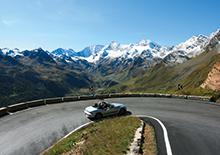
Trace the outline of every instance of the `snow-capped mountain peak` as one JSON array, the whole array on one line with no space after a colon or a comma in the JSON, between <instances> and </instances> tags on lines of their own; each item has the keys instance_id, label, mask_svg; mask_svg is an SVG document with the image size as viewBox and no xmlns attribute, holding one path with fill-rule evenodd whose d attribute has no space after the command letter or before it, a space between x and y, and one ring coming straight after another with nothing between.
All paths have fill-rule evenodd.
<instances>
[{"instance_id":1,"label":"snow-capped mountain peak","mask_svg":"<svg viewBox=\"0 0 220 155\"><path fill-rule=\"evenodd\" d=\"M120 49L120 43L116 42L117 41L112 41L109 45L107 49L110 50L118 50L119 47Z\"/></svg>"},{"instance_id":2,"label":"snow-capped mountain peak","mask_svg":"<svg viewBox=\"0 0 220 155\"><path fill-rule=\"evenodd\" d=\"M16 48L12 50L7 48L4 48L0 49L0 52L1 50L0 55L2 53L4 55L10 56L14 57L18 55L22 55L22 52L18 49Z\"/></svg>"},{"instance_id":3,"label":"snow-capped mountain peak","mask_svg":"<svg viewBox=\"0 0 220 155\"><path fill-rule=\"evenodd\" d=\"M51 53L57 57L61 57L65 56L70 57L76 56L76 52L72 49L67 49L59 48L55 50L51 52Z\"/></svg>"},{"instance_id":4,"label":"snow-capped mountain peak","mask_svg":"<svg viewBox=\"0 0 220 155\"><path fill-rule=\"evenodd\" d=\"M210 38L216 37L220 35L220 29L217 29L215 32L211 33Z\"/></svg>"},{"instance_id":5,"label":"snow-capped mountain peak","mask_svg":"<svg viewBox=\"0 0 220 155\"><path fill-rule=\"evenodd\" d=\"M6 48L4 48L2 49L1 50L4 55L7 55L9 53L10 49Z\"/></svg>"},{"instance_id":6,"label":"snow-capped mountain peak","mask_svg":"<svg viewBox=\"0 0 220 155\"><path fill-rule=\"evenodd\" d=\"M77 56L80 57L90 57L91 55L95 55L105 46L101 45L91 45L93 46L89 46L78 52L77 51Z\"/></svg>"},{"instance_id":7,"label":"snow-capped mountain peak","mask_svg":"<svg viewBox=\"0 0 220 155\"><path fill-rule=\"evenodd\" d=\"M116 59L121 61L125 61L129 60L130 61L136 60L139 58L145 61L151 61L155 60L162 59L168 62L180 63L185 61L192 57L194 57L200 54L208 48L211 48L219 44L220 36L220 29L219 29L208 37L203 35L194 36L190 38L184 42L179 44L175 46L170 47L162 46L150 40L142 40L136 43L125 44L121 44L115 41L113 41L106 45L95 45L89 46L80 51L77 52L72 49L67 49L59 48L51 52L45 51L40 48L28 52L38 52L43 51L50 55L54 60L58 61L62 59L67 62L81 60L96 64L100 62L101 63L105 61L105 60L110 61L115 61ZM20 55L26 56L27 52L23 51L21 52L17 49L12 50L5 48L0 49L0 54L3 55L13 56Z\"/></svg>"},{"instance_id":8,"label":"snow-capped mountain peak","mask_svg":"<svg viewBox=\"0 0 220 155\"><path fill-rule=\"evenodd\" d=\"M40 47L38 48L37 48L31 51L35 52L42 51L44 50Z\"/></svg>"},{"instance_id":9,"label":"snow-capped mountain peak","mask_svg":"<svg viewBox=\"0 0 220 155\"><path fill-rule=\"evenodd\" d=\"M212 49L213 47L217 47L218 51L219 50L220 42L220 29L218 29L218 30L210 35L208 44L207 45L206 49Z\"/></svg>"},{"instance_id":10,"label":"snow-capped mountain peak","mask_svg":"<svg viewBox=\"0 0 220 155\"><path fill-rule=\"evenodd\" d=\"M138 42L137 45L142 46L149 46L151 44L157 44L155 43L154 43L150 40L142 40Z\"/></svg>"},{"instance_id":11,"label":"snow-capped mountain peak","mask_svg":"<svg viewBox=\"0 0 220 155\"><path fill-rule=\"evenodd\" d=\"M174 52L179 51L183 51L190 57L194 57L202 53L203 51L203 49L207 44L209 40L209 37L202 35L197 35L199 36L194 36L182 43L174 47L173 50Z\"/></svg>"}]
</instances>

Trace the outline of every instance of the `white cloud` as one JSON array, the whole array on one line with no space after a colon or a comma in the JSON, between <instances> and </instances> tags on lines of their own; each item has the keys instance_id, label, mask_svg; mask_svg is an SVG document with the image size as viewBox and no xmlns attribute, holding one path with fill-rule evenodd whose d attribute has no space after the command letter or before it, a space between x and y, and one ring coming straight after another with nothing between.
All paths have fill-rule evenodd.
<instances>
[{"instance_id":1,"label":"white cloud","mask_svg":"<svg viewBox=\"0 0 220 155\"><path fill-rule=\"evenodd\" d=\"M18 23L18 20L16 19L1 19L1 23L7 26L12 26Z\"/></svg>"}]
</instances>

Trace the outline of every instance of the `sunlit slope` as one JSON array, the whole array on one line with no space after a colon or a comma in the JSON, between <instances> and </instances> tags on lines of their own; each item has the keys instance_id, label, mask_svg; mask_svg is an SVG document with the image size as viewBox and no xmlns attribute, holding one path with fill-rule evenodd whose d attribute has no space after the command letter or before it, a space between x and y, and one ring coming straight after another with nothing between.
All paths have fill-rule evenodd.
<instances>
[{"instance_id":1,"label":"sunlit slope","mask_svg":"<svg viewBox=\"0 0 220 155\"><path fill-rule=\"evenodd\" d=\"M205 52L200 55L185 62L181 64L168 64L164 62L161 63L148 70L143 76L139 76L107 90L107 91L111 91L138 92L158 92L169 93L190 94L203 95L208 94L213 92L209 90L203 89L200 86L206 79L213 66L220 58L220 54L214 51ZM179 90L177 88L178 83L179 84L183 85L183 89Z\"/></svg>"}]
</instances>

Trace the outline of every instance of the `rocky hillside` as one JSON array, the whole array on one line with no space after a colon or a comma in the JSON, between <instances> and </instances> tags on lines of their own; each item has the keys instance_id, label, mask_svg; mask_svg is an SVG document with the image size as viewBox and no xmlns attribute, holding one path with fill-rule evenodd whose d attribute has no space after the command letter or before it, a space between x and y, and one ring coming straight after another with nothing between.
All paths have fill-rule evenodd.
<instances>
[{"instance_id":1,"label":"rocky hillside","mask_svg":"<svg viewBox=\"0 0 220 155\"><path fill-rule=\"evenodd\" d=\"M212 69L209 73L207 78L201 86L202 88L206 88L214 90L220 91L220 62L219 62L215 63L215 64Z\"/></svg>"}]
</instances>

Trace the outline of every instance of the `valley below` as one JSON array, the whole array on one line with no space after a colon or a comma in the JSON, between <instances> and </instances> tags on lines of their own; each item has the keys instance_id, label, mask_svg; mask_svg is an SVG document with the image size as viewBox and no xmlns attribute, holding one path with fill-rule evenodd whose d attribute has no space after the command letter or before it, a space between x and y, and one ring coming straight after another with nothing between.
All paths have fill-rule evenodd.
<instances>
[{"instance_id":1,"label":"valley below","mask_svg":"<svg viewBox=\"0 0 220 155\"><path fill-rule=\"evenodd\" d=\"M97 93L100 94L104 93L143 92L195 95L204 95L213 96L215 101L219 96L220 88L220 29L208 36L200 35L194 36L186 41L175 46L169 47L162 46L149 40L143 40L137 43L131 44L120 44L114 41L107 45L95 45L87 47L81 51L77 52L71 49L65 49L59 48L53 51L46 51L41 48L33 50L20 51L19 49L10 49L4 48L0 49L0 107L30 100L45 98Z\"/></svg>"}]
</instances>

